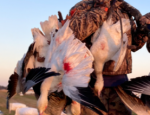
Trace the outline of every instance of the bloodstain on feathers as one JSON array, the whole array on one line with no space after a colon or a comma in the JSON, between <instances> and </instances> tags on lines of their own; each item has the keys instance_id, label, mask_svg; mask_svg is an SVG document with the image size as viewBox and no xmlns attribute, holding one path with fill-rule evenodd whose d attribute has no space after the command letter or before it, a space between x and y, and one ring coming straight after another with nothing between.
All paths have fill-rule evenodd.
<instances>
[{"instance_id":1,"label":"bloodstain on feathers","mask_svg":"<svg viewBox=\"0 0 150 115\"><path fill-rule=\"evenodd\" d=\"M72 70L71 65L70 67L70 63L64 63L64 71L65 69L67 74L70 70Z\"/></svg>"},{"instance_id":2,"label":"bloodstain on feathers","mask_svg":"<svg viewBox=\"0 0 150 115\"><path fill-rule=\"evenodd\" d=\"M100 47L101 47L102 50L106 49L105 48L105 43L102 42Z\"/></svg>"},{"instance_id":3,"label":"bloodstain on feathers","mask_svg":"<svg viewBox=\"0 0 150 115\"><path fill-rule=\"evenodd\" d=\"M60 42L59 38L57 38L55 39L58 44L60 43Z\"/></svg>"},{"instance_id":4,"label":"bloodstain on feathers","mask_svg":"<svg viewBox=\"0 0 150 115\"><path fill-rule=\"evenodd\" d=\"M62 87L62 83L61 81L58 85L58 87Z\"/></svg>"}]
</instances>

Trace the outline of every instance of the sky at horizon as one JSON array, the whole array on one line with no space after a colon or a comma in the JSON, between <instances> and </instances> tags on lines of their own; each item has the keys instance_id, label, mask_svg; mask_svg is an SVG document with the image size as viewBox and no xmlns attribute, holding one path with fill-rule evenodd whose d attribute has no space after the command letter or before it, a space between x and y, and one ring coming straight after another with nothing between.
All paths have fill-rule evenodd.
<instances>
[{"instance_id":1,"label":"sky at horizon","mask_svg":"<svg viewBox=\"0 0 150 115\"><path fill-rule=\"evenodd\" d=\"M29 46L33 41L31 30L33 28L40 28L40 22L43 21L48 20L48 17L52 15L57 15L57 11L61 11L64 18L69 12L70 8L80 1L81 0L71 0L73 1L65 0L52 0L54 1L46 0L41 1L37 0L23 0L25 1L16 0L10 1L6 0L4 1L0 1L0 54L0 85L6 86L8 82L8 79L12 73L13 73L17 63L23 56L27 51ZM136 77L144 75L148 75L150 71L150 55L146 49L145 45L142 49L137 52L133 53L132 52L133 68L132 74L127 75L131 78ZM141 2L141 0L126 0L126 1L139 10L142 14L143 15L149 12L150 12L150 8L149 6L150 2L149 0L145 0Z\"/></svg>"}]
</instances>

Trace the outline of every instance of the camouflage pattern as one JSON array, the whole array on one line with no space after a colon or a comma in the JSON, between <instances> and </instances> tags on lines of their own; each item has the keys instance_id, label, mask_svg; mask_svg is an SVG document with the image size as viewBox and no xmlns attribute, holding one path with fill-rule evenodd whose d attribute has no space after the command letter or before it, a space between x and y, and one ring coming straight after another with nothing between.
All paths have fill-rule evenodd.
<instances>
[{"instance_id":1,"label":"camouflage pattern","mask_svg":"<svg viewBox=\"0 0 150 115\"><path fill-rule=\"evenodd\" d=\"M82 41L86 43L86 44L90 49L91 44L90 40L92 35L94 34L96 30L100 27L107 18L107 7L109 10L110 6L110 2L111 0L82 0L82 1L78 3L73 7L72 7L70 11L70 16L72 9L74 12L71 19L70 26L70 27L74 32L75 36ZM130 6L125 2L121 0L117 0L115 4L116 8L114 10L113 15L113 19L114 23L118 21L119 19L118 13L122 18L124 18L131 19L132 31L131 29L128 33L127 31L128 38L129 40L128 45L136 45L138 48L132 51L136 51L142 47L145 43L143 40L146 36L146 35L136 31L137 29L136 25L132 19L128 12L130 12L135 16L137 20L141 17L140 16L137 10ZM131 113L121 101L119 97L117 95L113 88L104 88L101 99L104 104L109 111L109 113L105 115L130 115ZM112 70L114 66L114 62L112 61L107 62L105 65L103 74L108 75L117 75L131 73L132 71L132 62L131 51L132 50L128 49L124 60L120 68L117 72L112 72ZM46 114L51 113L51 115L56 112L57 108L58 110L58 114L60 114L59 112L64 108L65 100L66 99L62 99L58 98L60 96L53 96L49 98L51 98L51 102L49 104L49 110L46 110ZM29 60L30 56L34 55L36 58L36 53L33 53L33 48L34 44L31 44L24 60L22 70L23 71L22 78L26 77L25 76L26 71L25 69ZM88 112L87 113L85 112L80 115L87 115L96 115L98 114L93 114L91 110L84 107L82 107L83 110ZM143 17L140 22L141 24L146 23ZM99 4L103 1L105 3L103 4ZM150 45L150 41L149 39L149 43ZM59 106L59 110L57 107ZM131 10L134 9L133 11ZM55 106L50 106L53 105Z\"/></svg>"},{"instance_id":2,"label":"camouflage pattern","mask_svg":"<svg viewBox=\"0 0 150 115\"><path fill-rule=\"evenodd\" d=\"M91 37L94 33L103 23L108 17L107 15L108 15L109 10L107 10L107 8L109 9L110 8L111 0L83 0L75 5L75 6L71 8L70 13L71 17L72 16L70 24L70 27L73 31L76 37L82 41L85 42L89 49L92 44L91 41ZM141 13L136 9L124 1L122 0L116 0L115 4L114 5L115 7L112 12L113 17L112 19L114 23L115 23L120 20L119 16L122 18L131 19L131 31L130 29L127 33L128 39L128 46L134 45L137 47L132 51L136 51L144 46L145 42L143 42L144 40L147 35L144 34L139 31L137 31L137 27L132 18L133 15L138 22L141 17L142 17ZM106 75L114 75L127 74L132 72L132 64L131 49L128 49L125 57L122 64L117 72L113 72L114 65L114 61L109 61L104 65L103 74Z\"/></svg>"},{"instance_id":3,"label":"camouflage pattern","mask_svg":"<svg viewBox=\"0 0 150 115\"><path fill-rule=\"evenodd\" d=\"M140 21L143 26L149 24L148 27L149 31L150 29L150 13L148 13L143 16L142 17L140 20ZM150 32L147 34L149 34L149 38L147 42L146 47L149 53L150 53Z\"/></svg>"},{"instance_id":4,"label":"camouflage pattern","mask_svg":"<svg viewBox=\"0 0 150 115\"><path fill-rule=\"evenodd\" d=\"M140 21L141 25L150 24L150 13L148 13L146 14L140 18Z\"/></svg>"},{"instance_id":5,"label":"camouflage pattern","mask_svg":"<svg viewBox=\"0 0 150 115\"><path fill-rule=\"evenodd\" d=\"M48 96L49 99L48 106L45 111L46 115L61 115L61 113L65 107L66 105L66 100L67 102L66 97L62 91L58 93L57 92L51 93L49 97Z\"/></svg>"},{"instance_id":6,"label":"camouflage pattern","mask_svg":"<svg viewBox=\"0 0 150 115\"><path fill-rule=\"evenodd\" d=\"M146 46L149 53L150 53L150 39L148 39Z\"/></svg>"},{"instance_id":7,"label":"camouflage pattern","mask_svg":"<svg viewBox=\"0 0 150 115\"><path fill-rule=\"evenodd\" d=\"M100 98L100 99L105 106L108 111L109 112L103 115L132 115L132 111L127 108L121 100L114 89L112 88L104 88L101 95L102 95Z\"/></svg>"},{"instance_id":8,"label":"camouflage pattern","mask_svg":"<svg viewBox=\"0 0 150 115\"><path fill-rule=\"evenodd\" d=\"M104 7L96 7L95 9L94 5L94 1L90 0L88 1L82 1L78 3L72 8L71 7L70 13L71 15L71 11L75 9L74 15L73 15L70 23L70 27L73 31L76 37L82 41L93 33L102 25L103 21L107 19L107 12L106 12Z\"/></svg>"}]
</instances>

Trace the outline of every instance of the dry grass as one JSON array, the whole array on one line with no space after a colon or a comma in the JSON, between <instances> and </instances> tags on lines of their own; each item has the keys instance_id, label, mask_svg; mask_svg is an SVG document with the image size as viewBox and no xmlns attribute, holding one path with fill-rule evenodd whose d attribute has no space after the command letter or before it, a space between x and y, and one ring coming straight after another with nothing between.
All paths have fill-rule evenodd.
<instances>
[{"instance_id":1,"label":"dry grass","mask_svg":"<svg viewBox=\"0 0 150 115\"><path fill-rule=\"evenodd\" d=\"M10 100L10 104L12 102L16 102L26 104L27 106L36 108L36 100L34 96L35 95L28 95L22 96L16 95ZM13 111L9 114L9 112L6 108L6 100L7 94L6 90L0 90L0 110L5 114L3 115L13 115L16 113L14 112Z\"/></svg>"},{"instance_id":2,"label":"dry grass","mask_svg":"<svg viewBox=\"0 0 150 115\"><path fill-rule=\"evenodd\" d=\"M30 107L32 107L36 108L36 100L34 96L35 95L28 95L22 96L16 95L9 101L12 102L17 102L25 104ZM9 112L6 108L6 100L7 94L6 90L0 90L0 109L4 114L5 115L15 115L15 113L13 110L10 114ZM134 112L132 115L136 115Z\"/></svg>"},{"instance_id":3,"label":"dry grass","mask_svg":"<svg viewBox=\"0 0 150 115\"><path fill-rule=\"evenodd\" d=\"M132 115L136 115L133 111Z\"/></svg>"}]
</instances>

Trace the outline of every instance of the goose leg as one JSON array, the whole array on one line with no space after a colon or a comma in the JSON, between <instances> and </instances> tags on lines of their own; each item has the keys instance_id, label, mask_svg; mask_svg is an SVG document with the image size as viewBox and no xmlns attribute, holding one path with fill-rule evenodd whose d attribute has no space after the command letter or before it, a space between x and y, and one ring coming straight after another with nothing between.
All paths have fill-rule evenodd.
<instances>
[{"instance_id":1,"label":"goose leg","mask_svg":"<svg viewBox=\"0 0 150 115\"><path fill-rule=\"evenodd\" d=\"M96 92L98 93L98 96L100 96L102 90L104 85L103 75L102 74L104 63L100 62L97 62L96 59L94 64L95 72L95 73L97 77L97 79L94 87Z\"/></svg>"},{"instance_id":2,"label":"goose leg","mask_svg":"<svg viewBox=\"0 0 150 115\"><path fill-rule=\"evenodd\" d=\"M80 115L81 113L81 108L80 103L76 102L77 101L72 101L71 105L67 106L66 109L67 115Z\"/></svg>"}]
</instances>

